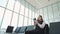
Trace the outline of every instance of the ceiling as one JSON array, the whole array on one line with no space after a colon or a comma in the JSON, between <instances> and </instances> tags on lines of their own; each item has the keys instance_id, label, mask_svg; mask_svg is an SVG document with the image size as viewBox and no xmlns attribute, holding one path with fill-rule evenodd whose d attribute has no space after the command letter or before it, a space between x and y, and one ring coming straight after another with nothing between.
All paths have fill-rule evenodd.
<instances>
[{"instance_id":1,"label":"ceiling","mask_svg":"<svg viewBox=\"0 0 60 34\"><path fill-rule=\"evenodd\" d=\"M57 2L60 1L60 0L25 0L28 2L38 9L46 6Z\"/></svg>"}]
</instances>

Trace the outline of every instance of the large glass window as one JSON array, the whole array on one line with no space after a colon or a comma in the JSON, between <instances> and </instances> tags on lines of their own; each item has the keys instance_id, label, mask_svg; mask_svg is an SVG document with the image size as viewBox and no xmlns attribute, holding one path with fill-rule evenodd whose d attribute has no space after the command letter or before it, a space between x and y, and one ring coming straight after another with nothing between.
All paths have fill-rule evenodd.
<instances>
[{"instance_id":1,"label":"large glass window","mask_svg":"<svg viewBox=\"0 0 60 34\"><path fill-rule=\"evenodd\" d=\"M53 19L53 15L52 6L48 6L48 11L49 19Z\"/></svg>"},{"instance_id":2,"label":"large glass window","mask_svg":"<svg viewBox=\"0 0 60 34\"><path fill-rule=\"evenodd\" d=\"M21 3L20 14L24 15L24 5L23 6Z\"/></svg>"},{"instance_id":3,"label":"large glass window","mask_svg":"<svg viewBox=\"0 0 60 34\"><path fill-rule=\"evenodd\" d=\"M29 8L25 7L25 16L29 17L28 16L28 9Z\"/></svg>"},{"instance_id":4,"label":"large glass window","mask_svg":"<svg viewBox=\"0 0 60 34\"><path fill-rule=\"evenodd\" d=\"M29 11L29 18L32 18L32 12L30 8Z\"/></svg>"},{"instance_id":5,"label":"large glass window","mask_svg":"<svg viewBox=\"0 0 60 34\"><path fill-rule=\"evenodd\" d=\"M26 17L24 17L24 26L27 26L28 18Z\"/></svg>"},{"instance_id":6,"label":"large glass window","mask_svg":"<svg viewBox=\"0 0 60 34\"><path fill-rule=\"evenodd\" d=\"M33 20L29 19L28 26L31 25L32 25L32 21Z\"/></svg>"},{"instance_id":7,"label":"large glass window","mask_svg":"<svg viewBox=\"0 0 60 34\"><path fill-rule=\"evenodd\" d=\"M43 16L43 9L40 9L40 13L39 14Z\"/></svg>"},{"instance_id":8,"label":"large glass window","mask_svg":"<svg viewBox=\"0 0 60 34\"><path fill-rule=\"evenodd\" d=\"M2 27L0 28L5 28L6 29L9 24L10 26L10 23L12 12L8 10L6 10L6 12L2 23Z\"/></svg>"},{"instance_id":9,"label":"large glass window","mask_svg":"<svg viewBox=\"0 0 60 34\"><path fill-rule=\"evenodd\" d=\"M34 25L34 20L32 18L32 25Z\"/></svg>"},{"instance_id":10,"label":"large glass window","mask_svg":"<svg viewBox=\"0 0 60 34\"><path fill-rule=\"evenodd\" d=\"M40 10L38 10L38 15L40 15Z\"/></svg>"},{"instance_id":11,"label":"large glass window","mask_svg":"<svg viewBox=\"0 0 60 34\"><path fill-rule=\"evenodd\" d=\"M37 12L36 14L35 12L35 17L33 18L37 18L38 16Z\"/></svg>"},{"instance_id":12,"label":"large glass window","mask_svg":"<svg viewBox=\"0 0 60 34\"><path fill-rule=\"evenodd\" d=\"M54 22L54 19L50 19L49 22Z\"/></svg>"},{"instance_id":13,"label":"large glass window","mask_svg":"<svg viewBox=\"0 0 60 34\"><path fill-rule=\"evenodd\" d=\"M18 27L22 27L23 25L23 16L21 15L20 14L19 19Z\"/></svg>"},{"instance_id":14,"label":"large glass window","mask_svg":"<svg viewBox=\"0 0 60 34\"><path fill-rule=\"evenodd\" d=\"M60 2L58 2L58 8L60 12Z\"/></svg>"},{"instance_id":15,"label":"large glass window","mask_svg":"<svg viewBox=\"0 0 60 34\"><path fill-rule=\"evenodd\" d=\"M32 18L32 14L31 5L29 5L29 18Z\"/></svg>"},{"instance_id":16,"label":"large glass window","mask_svg":"<svg viewBox=\"0 0 60 34\"><path fill-rule=\"evenodd\" d=\"M32 7L31 6L32 10L31 8L32 12L31 10L32 15L31 13L32 20L34 17L34 8Z\"/></svg>"},{"instance_id":17,"label":"large glass window","mask_svg":"<svg viewBox=\"0 0 60 34\"><path fill-rule=\"evenodd\" d=\"M29 17L28 16L28 4L29 3L25 2L25 16Z\"/></svg>"},{"instance_id":18,"label":"large glass window","mask_svg":"<svg viewBox=\"0 0 60 34\"><path fill-rule=\"evenodd\" d=\"M44 17L43 17L46 22L48 20L48 16L47 7L45 7L44 9L43 7L44 13Z\"/></svg>"},{"instance_id":19,"label":"large glass window","mask_svg":"<svg viewBox=\"0 0 60 34\"><path fill-rule=\"evenodd\" d=\"M7 1L8 0L0 0L0 6L6 7Z\"/></svg>"},{"instance_id":20,"label":"large glass window","mask_svg":"<svg viewBox=\"0 0 60 34\"><path fill-rule=\"evenodd\" d=\"M15 3L15 6L14 11L18 13L19 12L20 4L17 0Z\"/></svg>"},{"instance_id":21,"label":"large glass window","mask_svg":"<svg viewBox=\"0 0 60 34\"><path fill-rule=\"evenodd\" d=\"M55 21L56 22L60 22L60 18L56 18Z\"/></svg>"},{"instance_id":22,"label":"large glass window","mask_svg":"<svg viewBox=\"0 0 60 34\"><path fill-rule=\"evenodd\" d=\"M14 31L17 26L18 14L14 13L12 19L11 26L14 26Z\"/></svg>"},{"instance_id":23,"label":"large glass window","mask_svg":"<svg viewBox=\"0 0 60 34\"><path fill-rule=\"evenodd\" d=\"M32 11L32 20L34 17L34 11Z\"/></svg>"},{"instance_id":24,"label":"large glass window","mask_svg":"<svg viewBox=\"0 0 60 34\"><path fill-rule=\"evenodd\" d=\"M58 9L60 15L60 1L58 4ZM60 16L59 15L59 17L60 17Z\"/></svg>"},{"instance_id":25,"label":"large glass window","mask_svg":"<svg viewBox=\"0 0 60 34\"><path fill-rule=\"evenodd\" d=\"M34 8L32 8L32 17L31 22L32 20L31 25L34 25L34 21L33 20L35 15L34 10Z\"/></svg>"},{"instance_id":26,"label":"large glass window","mask_svg":"<svg viewBox=\"0 0 60 34\"><path fill-rule=\"evenodd\" d=\"M0 7L0 26L1 24L1 23L4 11L4 10L5 9Z\"/></svg>"},{"instance_id":27,"label":"large glass window","mask_svg":"<svg viewBox=\"0 0 60 34\"><path fill-rule=\"evenodd\" d=\"M53 10L54 18L58 18L59 17L59 13L57 5L57 3L53 5L52 6ZM57 13L57 14L56 15L56 13Z\"/></svg>"},{"instance_id":28,"label":"large glass window","mask_svg":"<svg viewBox=\"0 0 60 34\"><path fill-rule=\"evenodd\" d=\"M32 7L33 6L23 0L18 1L18 0L0 0L0 25L3 25L1 26L2 29L6 29L8 26L13 26L14 27L14 31L18 25L18 27L22 27L23 26L33 25L34 23L33 23L33 19L35 14L35 17L37 17L38 14L37 13L35 13L36 11L34 12L34 9L36 8ZM4 14L4 18L3 18L3 14ZM7 11L4 13L4 11ZM18 21L18 18L19 18L19 21ZM3 8L4 7L4 8ZM19 11L20 11L20 12ZM20 13L20 14L19 14ZM2 18L3 18L3 19ZM2 23L1 23L2 22Z\"/></svg>"},{"instance_id":29,"label":"large glass window","mask_svg":"<svg viewBox=\"0 0 60 34\"><path fill-rule=\"evenodd\" d=\"M16 0L9 0L7 7L8 9L13 10L14 5L15 1Z\"/></svg>"}]
</instances>

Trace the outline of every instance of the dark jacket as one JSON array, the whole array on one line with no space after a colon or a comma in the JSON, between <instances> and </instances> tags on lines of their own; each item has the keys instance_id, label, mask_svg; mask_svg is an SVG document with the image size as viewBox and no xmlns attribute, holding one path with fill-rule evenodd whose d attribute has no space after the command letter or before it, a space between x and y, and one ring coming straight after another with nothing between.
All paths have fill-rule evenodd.
<instances>
[{"instance_id":1,"label":"dark jacket","mask_svg":"<svg viewBox=\"0 0 60 34\"><path fill-rule=\"evenodd\" d=\"M39 31L40 34L49 34L49 29L48 24L45 24L45 27L43 29L41 28L37 25L36 26L36 30Z\"/></svg>"},{"instance_id":2,"label":"dark jacket","mask_svg":"<svg viewBox=\"0 0 60 34\"><path fill-rule=\"evenodd\" d=\"M43 29L38 26L36 26L36 29L31 31L26 31L25 34L49 34L49 28L47 23Z\"/></svg>"}]
</instances>

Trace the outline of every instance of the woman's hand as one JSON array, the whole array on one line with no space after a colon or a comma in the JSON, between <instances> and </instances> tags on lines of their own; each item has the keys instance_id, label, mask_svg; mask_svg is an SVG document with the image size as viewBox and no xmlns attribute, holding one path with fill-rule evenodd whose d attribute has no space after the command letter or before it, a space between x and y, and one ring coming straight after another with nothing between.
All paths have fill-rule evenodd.
<instances>
[{"instance_id":1,"label":"woman's hand","mask_svg":"<svg viewBox=\"0 0 60 34\"><path fill-rule=\"evenodd\" d=\"M34 27L35 26L38 24L34 23Z\"/></svg>"},{"instance_id":2,"label":"woman's hand","mask_svg":"<svg viewBox=\"0 0 60 34\"><path fill-rule=\"evenodd\" d=\"M38 23L36 20L34 23L35 27Z\"/></svg>"}]
</instances>

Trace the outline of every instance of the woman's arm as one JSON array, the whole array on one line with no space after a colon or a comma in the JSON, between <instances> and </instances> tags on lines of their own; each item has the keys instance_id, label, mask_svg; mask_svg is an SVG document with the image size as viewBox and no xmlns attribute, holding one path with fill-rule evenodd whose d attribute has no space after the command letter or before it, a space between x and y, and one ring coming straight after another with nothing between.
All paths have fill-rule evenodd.
<instances>
[{"instance_id":1,"label":"woman's arm","mask_svg":"<svg viewBox=\"0 0 60 34\"><path fill-rule=\"evenodd\" d=\"M36 25L39 23L36 21L34 21L34 28L36 28Z\"/></svg>"},{"instance_id":2,"label":"woman's arm","mask_svg":"<svg viewBox=\"0 0 60 34\"><path fill-rule=\"evenodd\" d=\"M44 28L45 27L45 23L41 24L38 23L38 25L40 28Z\"/></svg>"},{"instance_id":3,"label":"woman's arm","mask_svg":"<svg viewBox=\"0 0 60 34\"><path fill-rule=\"evenodd\" d=\"M34 25L34 29L35 29L37 24L35 22Z\"/></svg>"}]
</instances>

